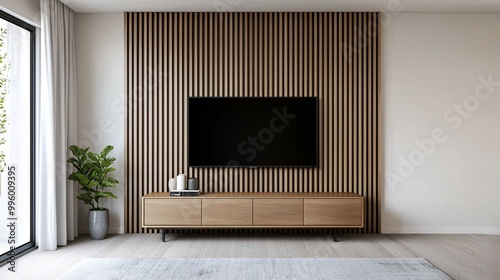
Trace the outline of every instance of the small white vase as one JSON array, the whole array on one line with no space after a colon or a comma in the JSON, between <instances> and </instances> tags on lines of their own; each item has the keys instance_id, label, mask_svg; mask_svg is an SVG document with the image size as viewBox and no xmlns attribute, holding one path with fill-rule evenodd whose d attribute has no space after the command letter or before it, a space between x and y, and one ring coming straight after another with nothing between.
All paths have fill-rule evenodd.
<instances>
[{"instance_id":1,"label":"small white vase","mask_svg":"<svg viewBox=\"0 0 500 280\"><path fill-rule=\"evenodd\" d=\"M186 188L187 182L187 178L185 174L180 174L177 176L177 180L176 184L177 190L185 190Z\"/></svg>"},{"instance_id":2,"label":"small white vase","mask_svg":"<svg viewBox=\"0 0 500 280\"><path fill-rule=\"evenodd\" d=\"M176 186L176 178L171 178L168 183L169 191L172 191L177 189Z\"/></svg>"}]
</instances>

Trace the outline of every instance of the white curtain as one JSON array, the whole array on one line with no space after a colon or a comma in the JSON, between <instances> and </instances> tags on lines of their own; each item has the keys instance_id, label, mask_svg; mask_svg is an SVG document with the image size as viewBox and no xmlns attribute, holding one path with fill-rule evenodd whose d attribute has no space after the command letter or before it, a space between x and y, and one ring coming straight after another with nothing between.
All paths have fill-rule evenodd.
<instances>
[{"instance_id":1,"label":"white curtain","mask_svg":"<svg viewBox=\"0 0 500 280\"><path fill-rule=\"evenodd\" d=\"M77 207L76 198L77 190L74 184L66 179L69 171L69 166L66 162L68 156L67 147L78 142L78 115L76 81L75 49L74 42L74 12L58 0L41 0L42 21L41 32L41 94L39 102L39 146L37 158L37 181L36 204L37 224L36 231L39 250L56 250L58 245L65 245L77 236Z\"/></svg>"}]
</instances>

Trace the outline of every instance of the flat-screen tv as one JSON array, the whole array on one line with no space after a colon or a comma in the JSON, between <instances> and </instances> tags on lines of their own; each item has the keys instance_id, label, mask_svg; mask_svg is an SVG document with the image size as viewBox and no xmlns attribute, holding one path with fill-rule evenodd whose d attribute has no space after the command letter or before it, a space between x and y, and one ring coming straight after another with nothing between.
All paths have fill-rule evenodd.
<instances>
[{"instance_id":1,"label":"flat-screen tv","mask_svg":"<svg viewBox=\"0 0 500 280\"><path fill-rule=\"evenodd\" d=\"M188 112L188 165L192 167L317 167L318 145L317 97L194 97L189 99Z\"/></svg>"}]
</instances>

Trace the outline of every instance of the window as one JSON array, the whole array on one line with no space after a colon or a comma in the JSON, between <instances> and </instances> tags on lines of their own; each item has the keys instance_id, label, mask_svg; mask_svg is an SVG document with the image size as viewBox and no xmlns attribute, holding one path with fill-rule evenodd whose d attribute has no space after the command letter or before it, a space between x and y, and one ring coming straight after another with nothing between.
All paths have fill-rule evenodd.
<instances>
[{"instance_id":1,"label":"window","mask_svg":"<svg viewBox=\"0 0 500 280\"><path fill-rule=\"evenodd\" d=\"M13 260L20 254L35 247L34 199L35 169L35 118L35 28L28 24L0 10L0 143L0 204L0 264Z\"/></svg>"}]
</instances>

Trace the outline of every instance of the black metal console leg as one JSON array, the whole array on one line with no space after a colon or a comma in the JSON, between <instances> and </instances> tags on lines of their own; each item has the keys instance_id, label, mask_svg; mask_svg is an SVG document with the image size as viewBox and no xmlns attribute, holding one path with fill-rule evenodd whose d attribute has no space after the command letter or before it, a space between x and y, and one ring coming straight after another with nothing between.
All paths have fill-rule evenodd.
<instances>
[{"instance_id":1,"label":"black metal console leg","mask_svg":"<svg viewBox=\"0 0 500 280\"><path fill-rule=\"evenodd\" d=\"M338 231L335 229L333 232L333 236L334 242L338 242L337 235Z\"/></svg>"},{"instance_id":2,"label":"black metal console leg","mask_svg":"<svg viewBox=\"0 0 500 280\"><path fill-rule=\"evenodd\" d=\"M162 229L162 241L165 242L166 242L166 232L167 230L166 229Z\"/></svg>"}]
</instances>

